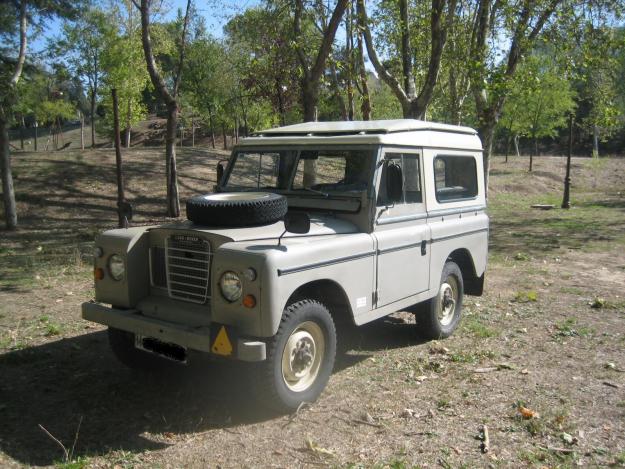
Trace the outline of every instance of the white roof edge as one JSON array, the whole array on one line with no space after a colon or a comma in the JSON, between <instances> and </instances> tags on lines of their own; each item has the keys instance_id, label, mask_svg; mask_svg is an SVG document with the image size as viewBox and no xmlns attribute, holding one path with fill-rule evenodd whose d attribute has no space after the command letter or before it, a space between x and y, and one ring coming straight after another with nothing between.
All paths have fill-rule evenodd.
<instances>
[{"instance_id":1,"label":"white roof edge","mask_svg":"<svg viewBox=\"0 0 625 469\"><path fill-rule=\"evenodd\" d=\"M296 134L310 134L314 135L333 134L379 134L418 131L438 131L476 135L477 131L469 127L459 126L419 120L413 119L396 119L395 120L351 121L319 122L308 122L264 130L255 133L254 136L265 136L269 137L281 135Z\"/></svg>"}]
</instances>

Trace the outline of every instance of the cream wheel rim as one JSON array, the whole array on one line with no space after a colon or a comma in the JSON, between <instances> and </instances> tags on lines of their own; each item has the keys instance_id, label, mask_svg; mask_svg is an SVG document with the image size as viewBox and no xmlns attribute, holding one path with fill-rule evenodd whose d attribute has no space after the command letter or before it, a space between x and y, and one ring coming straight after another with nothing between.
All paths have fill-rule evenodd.
<instances>
[{"instance_id":1,"label":"cream wheel rim","mask_svg":"<svg viewBox=\"0 0 625 469\"><path fill-rule=\"evenodd\" d=\"M300 324L290 335L285 345L282 356L282 374L285 385L293 392L301 392L310 388L316 379L319 373L325 350L325 340L323 332L321 328L317 323L311 321L307 321Z\"/></svg>"},{"instance_id":2,"label":"cream wheel rim","mask_svg":"<svg viewBox=\"0 0 625 469\"><path fill-rule=\"evenodd\" d=\"M453 277L449 277L446 281L442 283L439 292L438 322L443 326L447 326L452 322L455 315L458 293L457 281Z\"/></svg>"}]
</instances>

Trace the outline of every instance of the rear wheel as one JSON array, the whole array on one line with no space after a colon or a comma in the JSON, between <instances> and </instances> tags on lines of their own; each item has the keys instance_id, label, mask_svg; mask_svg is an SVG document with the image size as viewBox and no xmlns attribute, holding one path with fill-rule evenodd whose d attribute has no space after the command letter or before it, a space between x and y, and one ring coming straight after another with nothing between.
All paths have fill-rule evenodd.
<instances>
[{"instance_id":1,"label":"rear wheel","mask_svg":"<svg viewBox=\"0 0 625 469\"><path fill-rule=\"evenodd\" d=\"M416 320L419 334L428 339L436 339L447 338L455 331L459 324L462 312L463 293L464 293L462 273L457 265L453 262L449 261L444 266L441 278L438 294L431 299L418 305L416 309Z\"/></svg>"},{"instance_id":2,"label":"rear wheel","mask_svg":"<svg viewBox=\"0 0 625 469\"><path fill-rule=\"evenodd\" d=\"M313 300L301 300L286 307L278 332L268 344L267 359L257 366L257 384L260 397L264 404L279 411L294 411L304 402L312 402L317 399L327 384L333 368L336 354L336 330L331 316L325 305Z\"/></svg>"}]
</instances>

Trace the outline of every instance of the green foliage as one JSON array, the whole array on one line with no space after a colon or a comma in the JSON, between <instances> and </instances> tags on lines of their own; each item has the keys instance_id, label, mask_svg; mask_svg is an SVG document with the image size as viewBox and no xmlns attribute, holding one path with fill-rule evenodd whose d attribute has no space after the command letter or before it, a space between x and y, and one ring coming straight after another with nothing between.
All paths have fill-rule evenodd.
<instances>
[{"instance_id":1,"label":"green foliage","mask_svg":"<svg viewBox=\"0 0 625 469\"><path fill-rule=\"evenodd\" d=\"M104 86L102 102L105 114L100 130L110 135L113 127L113 118L111 90L115 88L118 96L120 129L129 129L145 118L147 114L147 107L143 99L143 91L151 88L151 82L147 70L141 40L140 24L132 5L127 5L128 11L118 7L109 17L109 21L116 26L118 33L107 35L101 56Z\"/></svg>"},{"instance_id":2,"label":"green foliage","mask_svg":"<svg viewBox=\"0 0 625 469\"><path fill-rule=\"evenodd\" d=\"M403 114L401 106L399 102L388 86L372 76L369 78L369 87L371 96L372 118L375 119L395 119L402 118Z\"/></svg>"},{"instance_id":3,"label":"green foliage","mask_svg":"<svg viewBox=\"0 0 625 469\"><path fill-rule=\"evenodd\" d=\"M500 124L508 129L513 134L535 138L553 137L557 134L557 130L565 126L569 115L574 107L573 92L567 79L554 65L548 56L537 53L526 58L519 67L515 79L511 82L509 94L503 112L503 116Z\"/></svg>"},{"instance_id":4,"label":"green foliage","mask_svg":"<svg viewBox=\"0 0 625 469\"><path fill-rule=\"evenodd\" d=\"M69 102L61 99L53 100L47 99L41 102L34 113L38 121L44 124L52 124L58 120L67 120L75 118L76 114L75 106Z\"/></svg>"}]
</instances>

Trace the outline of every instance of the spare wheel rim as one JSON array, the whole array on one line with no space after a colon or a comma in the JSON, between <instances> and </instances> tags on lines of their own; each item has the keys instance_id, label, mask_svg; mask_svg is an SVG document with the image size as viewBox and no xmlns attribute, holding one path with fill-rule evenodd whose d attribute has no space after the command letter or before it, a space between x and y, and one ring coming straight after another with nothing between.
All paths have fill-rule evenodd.
<instances>
[{"instance_id":1,"label":"spare wheel rim","mask_svg":"<svg viewBox=\"0 0 625 469\"><path fill-rule=\"evenodd\" d=\"M230 201L253 200L259 200L268 199L273 194L262 192L234 192L230 193L225 193L209 194L201 197L205 200L222 201Z\"/></svg>"}]
</instances>

